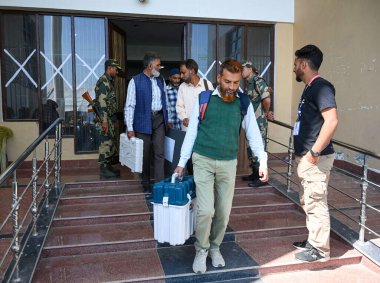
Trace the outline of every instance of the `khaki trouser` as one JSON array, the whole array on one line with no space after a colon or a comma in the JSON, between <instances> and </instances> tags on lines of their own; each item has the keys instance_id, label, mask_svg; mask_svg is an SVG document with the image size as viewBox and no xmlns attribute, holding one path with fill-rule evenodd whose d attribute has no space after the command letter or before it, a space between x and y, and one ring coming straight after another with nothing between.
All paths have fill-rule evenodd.
<instances>
[{"instance_id":1,"label":"khaki trouser","mask_svg":"<svg viewBox=\"0 0 380 283\"><path fill-rule=\"evenodd\" d=\"M197 202L196 235L195 249L213 249L218 248L223 240L225 232L229 219L232 203L234 193L236 173L237 159L231 160L215 160L193 152L192 161L193 159L194 178L196 184Z\"/></svg>"},{"instance_id":2,"label":"khaki trouser","mask_svg":"<svg viewBox=\"0 0 380 283\"><path fill-rule=\"evenodd\" d=\"M330 237L330 221L329 210L327 202L327 190L330 172L334 161L334 154L321 156L319 162L315 165L309 162L306 158L306 156L296 158L297 168L297 173L303 189L300 194L300 202L306 214L306 225L309 232L308 238L308 242L326 257L330 257L330 245L329 241Z\"/></svg>"}]
</instances>

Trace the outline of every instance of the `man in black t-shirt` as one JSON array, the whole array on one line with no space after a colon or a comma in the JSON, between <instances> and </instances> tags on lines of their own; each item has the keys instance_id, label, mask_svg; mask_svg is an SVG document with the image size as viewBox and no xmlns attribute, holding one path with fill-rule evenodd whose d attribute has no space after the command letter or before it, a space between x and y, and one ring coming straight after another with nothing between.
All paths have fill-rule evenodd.
<instances>
[{"instance_id":1,"label":"man in black t-shirt","mask_svg":"<svg viewBox=\"0 0 380 283\"><path fill-rule=\"evenodd\" d=\"M335 98L335 88L331 83L319 76L318 71L323 59L323 54L317 46L307 45L295 52L294 70L297 82L305 82L305 88L302 94L298 108L298 117L293 130L295 151L297 167L297 171L303 190L300 196L300 201L306 214L306 225L309 232L308 237L305 241L293 243L293 246L303 251L295 255L296 259L303 261L310 262L317 260L328 260L330 255L330 219L327 201L327 191L329 176L334 160L334 150L331 141L333 135L337 127L338 122Z\"/></svg>"}]
</instances>

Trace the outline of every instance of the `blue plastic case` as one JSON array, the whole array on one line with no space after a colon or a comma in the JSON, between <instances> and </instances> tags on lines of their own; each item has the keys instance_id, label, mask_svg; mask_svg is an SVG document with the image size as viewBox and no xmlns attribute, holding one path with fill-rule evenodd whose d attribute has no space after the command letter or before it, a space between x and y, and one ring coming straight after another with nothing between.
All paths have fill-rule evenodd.
<instances>
[{"instance_id":1,"label":"blue plastic case","mask_svg":"<svg viewBox=\"0 0 380 283\"><path fill-rule=\"evenodd\" d=\"M192 199L196 197L195 189L195 185L194 181L193 176L186 176L181 180L176 178L173 184L171 178L164 179L154 184L153 189L153 202L159 204L163 204L165 203L171 205L182 206L188 204L189 200L187 195L189 194Z\"/></svg>"}]
</instances>

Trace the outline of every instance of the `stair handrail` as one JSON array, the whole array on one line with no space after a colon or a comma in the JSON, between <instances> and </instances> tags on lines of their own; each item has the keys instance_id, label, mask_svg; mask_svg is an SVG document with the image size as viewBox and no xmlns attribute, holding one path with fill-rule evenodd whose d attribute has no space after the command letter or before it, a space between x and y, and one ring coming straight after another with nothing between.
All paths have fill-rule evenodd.
<instances>
[{"instance_id":1,"label":"stair handrail","mask_svg":"<svg viewBox=\"0 0 380 283\"><path fill-rule=\"evenodd\" d=\"M38 229L36 224L39 213L39 208L45 207L49 207L49 194L53 187L56 190L61 187L61 165L62 143L62 128L63 118L57 118L48 128L44 130L42 134L38 136L16 160L8 166L6 170L0 175L0 186L4 184L13 174L12 189L12 205L10 211L0 225L0 233L10 218L12 218L13 225L12 230L13 237L8 247L4 249L4 254L0 256L0 266L2 268L8 254L12 249L13 255L13 259L10 265L2 270L8 269L5 274L9 282L13 277L12 281L20 282L19 262L24 250L26 241L25 237L30 238L30 234L35 238L38 234ZM18 189L17 168L33 153L32 164L32 175L23 192L18 197ZM30 187L32 187L32 199L21 222L18 220L21 201ZM45 150L43 163L37 168L37 158L36 149L45 140ZM27 230L25 230L30 232L21 235L20 231L30 212L32 215L32 221ZM37 192L37 184L38 174L45 166L45 178L42 183L39 190ZM50 133L55 130L54 144L53 148L49 151L49 139ZM37 198L43 188L45 193L43 198L37 204ZM52 168L49 170L49 161L54 152L54 160ZM49 185L49 176L54 172L54 182Z\"/></svg>"},{"instance_id":2,"label":"stair handrail","mask_svg":"<svg viewBox=\"0 0 380 283\"><path fill-rule=\"evenodd\" d=\"M368 160L367 155L380 161L380 155L369 150L344 142L332 139L332 143L347 149L358 152L364 155L363 166L363 175L359 176L353 173L343 169L334 167L338 170L361 180L361 197L358 199L351 195L346 193L341 190L330 185L328 186L331 188L360 203L360 222L350 216L340 209L330 204L328 205L360 226L359 235L357 240L361 243L365 243L365 232L366 230L380 238L380 234L370 228L366 225L367 215L366 209L368 208L380 214L380 210L377 208L367 203L367 190L369 183L376 189L380 189L380 184L372 181L368 180L368 166L367 162ZM275 155L268 152L268 154L286 163L288 167L286 179L287 179L287 193L291 193L291 183L296 183L291 180L292 174L294 149L293 130L293 126L277 120L268 120L269 122L286 128L291 130L288 146L269 138L268 131L266 132L266 144L270 141L288 148L288 153L287 160L285 161ZM276 171L274 168L270 170Z\"/></svg>"}]
</instances>

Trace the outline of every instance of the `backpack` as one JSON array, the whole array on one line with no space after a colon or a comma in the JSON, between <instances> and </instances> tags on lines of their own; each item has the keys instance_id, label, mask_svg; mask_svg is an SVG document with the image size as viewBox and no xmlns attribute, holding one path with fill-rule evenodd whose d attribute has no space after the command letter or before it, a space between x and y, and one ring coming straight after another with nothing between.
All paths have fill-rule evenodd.
<instances>
[{"instance_id":1,"label":"backpack","mask_svg":"<svg viewBox=\"0 0 380 283\"><path fill-rule=\"evenodd\" d=\"M198 129L200 125L200 124L204 119L204 118L207 108L212 92L213 91L207 90L206 91L202 91L199 95L199 116L198 121L199 119ZM244 117L247 113L249 105L250 105L250 100L249 98L246 94L239 92L238 93L240 101L241 111L241 121L243 121Z\"/></svg>"}]
</instances>

